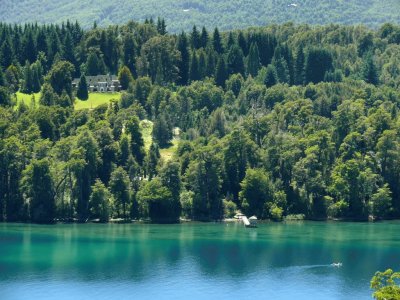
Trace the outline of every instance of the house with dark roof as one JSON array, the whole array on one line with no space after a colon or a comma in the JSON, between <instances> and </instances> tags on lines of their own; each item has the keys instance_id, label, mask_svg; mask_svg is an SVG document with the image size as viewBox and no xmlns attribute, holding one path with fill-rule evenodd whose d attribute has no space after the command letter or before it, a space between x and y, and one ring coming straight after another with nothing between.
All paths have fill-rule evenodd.
<instances>
[{"instance_id":1,"label":"house with dark roof","mask_svg":"<svg viewBox=\"0 0 400 300\"><path fill-rule=\"evenodd\" d=\"M121 90L121 86L119 81L116 75L111 75L107 74L109 75L86 76L85 75L86 79L88 91L93 92L117 92ZM72 83L73 88L77 88L79 84L80 78L75 78Z\"/></svg>"}]
</instances>

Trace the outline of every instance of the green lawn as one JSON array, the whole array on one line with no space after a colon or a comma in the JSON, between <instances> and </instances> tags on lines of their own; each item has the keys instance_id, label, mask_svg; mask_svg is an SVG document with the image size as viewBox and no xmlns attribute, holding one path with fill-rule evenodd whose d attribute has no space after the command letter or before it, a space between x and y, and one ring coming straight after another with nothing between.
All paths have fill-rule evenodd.
<instances>
[{"instance_id":1,"label":"green lawn","mask_svg":"<svg viewBox=\"0 0 400 300\"><path fill-rule=\"evenodd\" d=\"M21 93L22 92L17 92L16 95L17 105L18 105L22 102L28 106L32 105L31 104L32 99L33 95L35 99L35 103L38 105L41 93L39 92L40 93L30 94L32 95Z\"/></svg>"},{"instance_id":2,"label":"green lawn","mask_svg":"<svg viewBox=\"0 0 400 300\"><path fill-rule=\"evenodd\" d=\"M143 141L144 139L145 150L148 151L150 147L152 142L152 138L153 122L152 122L148 120L142 120L140 123L140 128L141 126ZM166 161L170 160L177 149L179 141L179 139L177 138L173 138L170 147L166 148L160 149L160 153L161 157L164 161Z\"/></svg>"},{"instance_id":3,"label":"green lawn","mask_svg":"<svg viewBox=\"0 0 400 300\"><path fill-rule=\"evenodd\" d=\"M74 106L75 110L88 109L92 109L98 106L103 104L108 103L113 99L119 100L122 94L118 93L89 93L89 99L85 101L82 101L76 98Z\"/></svg>"},{"instance_id":4,"label":"green lawn","mask_svg":"<svg viewBox=\"0 0 400 300\"><path fill-rule=\"evenodd\" d=\"M172 158L178 147L179 139L175 138L174 137L171 143L171 146L167 148L161 149L160 150L160 154L164 161L168 161Z\"/></svg>"},{"instance_id":5,"label":"green lawn","mask_svg":"<svg viewBox=\"0 0 400 300\"><path fill-rule=\"evenodd\" d=\"M142 131L142 135L144 142L145 149L147 152L150 148L152 142L152 138L153 122L152 122L148 120L143 120L140 122L140 126Z\"/></svg>"},{"instance_id":6,"label":"green lawn","mask_svg":"<svg viewBox=\"0 0 400 300\"><path fill-rule=\"evenodd\" d=\"M103 104L108 103L113 99L119 100L121 96L121 93L89 93L89 99L85 101L82 101L76 98L74 106L75 110L87 109L91 109ZM38 105L41 93L32 94L32 95L26 94L19 92L16 93L17 103L24 102L27 106L31 106L32 96L35 98L36 105Z\"/></svg>"}]
</instances>

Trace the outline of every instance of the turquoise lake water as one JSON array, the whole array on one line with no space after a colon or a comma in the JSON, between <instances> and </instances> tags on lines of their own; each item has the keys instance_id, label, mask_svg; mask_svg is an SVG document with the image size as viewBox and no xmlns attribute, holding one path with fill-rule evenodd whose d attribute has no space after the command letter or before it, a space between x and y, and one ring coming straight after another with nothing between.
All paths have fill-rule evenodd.
<instances>
[{"instance_id":1,"label":"turquoise lake water","mask_svg":"<svg viewBox=\"0 0 400 300\"><path fill-rule=\"evenodd\" d=\"M0 300L37 299L234 299L372 299L369 282L375 271L390 268L400 270L400 222L367 223L294 222L290 223L261 223L257 229L247 229L239 224L201 224L191 223L178 225L104 224L75 224L47 226L19 224L0 224ZM342 268L331 267L331 262L343 262Z\"/></svg>"}]
</instances>

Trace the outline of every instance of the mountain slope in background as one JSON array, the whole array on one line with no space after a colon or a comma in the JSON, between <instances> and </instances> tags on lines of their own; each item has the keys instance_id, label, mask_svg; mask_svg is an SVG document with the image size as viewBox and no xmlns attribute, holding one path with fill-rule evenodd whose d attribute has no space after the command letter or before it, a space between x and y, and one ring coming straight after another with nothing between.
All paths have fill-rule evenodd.
<instances>
[{"instance_id":1,"label":"mountain slope in background","mask_svg":"<svg viewBox=\"0 0 400 300\"><path fill-rule=\"evenodd\" d=\"M95 20L100 26L124 23L129 20L142 21L146 18L155 18L159 16L165 18L170 32L190 29L194 24L201 25L211 28L217 26L223 30L291 21L297 23L320 24L332 23L351 24L357 24L361 23L371 27L376 27L386 22L400 23L400 0L394 0L256 0L119 0L22 0L18 1L10 0L1 0L0 21L14 23L34 22L45 23L53 23L68 20L77 20L86 28L91 27Z\"/></svg>"}]
</instances>

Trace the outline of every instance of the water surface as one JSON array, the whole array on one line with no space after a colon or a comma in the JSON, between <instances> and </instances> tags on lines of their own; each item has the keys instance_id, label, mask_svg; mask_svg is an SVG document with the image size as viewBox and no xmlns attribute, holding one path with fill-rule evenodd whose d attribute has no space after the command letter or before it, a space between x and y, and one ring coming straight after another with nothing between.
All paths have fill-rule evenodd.
<instances>
[{"instance_id":1,"label":"water surface","mask_svg":"<svg viewBox=\"0 0 400 300\"><path fill-rule=\"evenodd\" d=\"M163 225L77 224L46 226L19 224L0 224L0 300L34 299L221 299L231 298L252 299L371 299L369 282L375 271L389 268L400 269L400 223L390 222L373 224L365 223L337 223L295 222L284 224L270 223L262 224L256 229L246 229L238 224L199 224ZM343 262L342 268L331 267L331 262Z\"/></svg>"}]
</instances>

